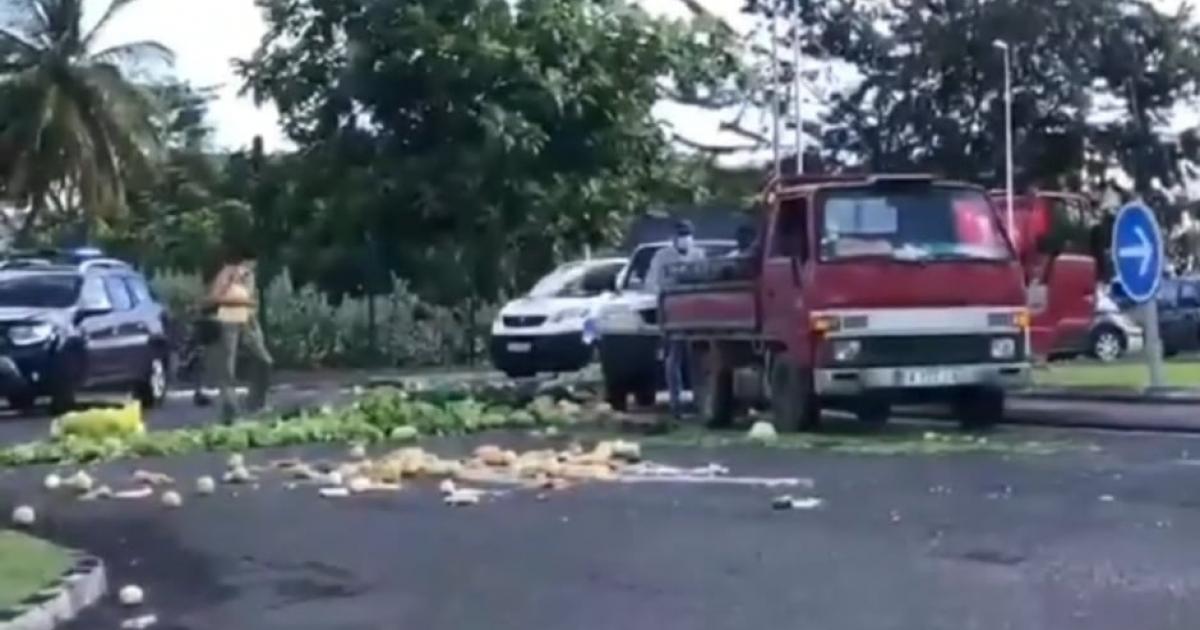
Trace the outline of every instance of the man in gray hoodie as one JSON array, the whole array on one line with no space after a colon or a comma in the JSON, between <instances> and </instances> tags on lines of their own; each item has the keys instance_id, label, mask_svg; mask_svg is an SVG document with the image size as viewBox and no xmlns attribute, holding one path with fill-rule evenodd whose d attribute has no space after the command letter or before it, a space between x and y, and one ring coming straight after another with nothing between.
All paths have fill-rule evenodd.
<instances>
[{"instance_id":1,"label":"man in gray hoodie","mask_svg":"<svg viewBox=\"0 0 1200 630\"><path fill-rule=\"evenodd\" d=\"M694 228L690 222L682 220L676 223L675 235L671 244L660 249L651 260L646 276L645 286L648 291L660 294L666 282L669 267L676 263L704 259L704 252L694 244ZM686 342L670 339L664 336L665 352L664 361L666 381L669 395L671 413L678 419L681 414L680 398L683 386L684 370L686 363Z\"/></svg>"}]
</instances>

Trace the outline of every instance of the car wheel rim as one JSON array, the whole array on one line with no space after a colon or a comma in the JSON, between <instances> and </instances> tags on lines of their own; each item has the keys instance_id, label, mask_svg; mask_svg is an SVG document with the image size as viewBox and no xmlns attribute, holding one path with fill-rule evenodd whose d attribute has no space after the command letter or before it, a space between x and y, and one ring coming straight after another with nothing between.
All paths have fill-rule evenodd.
<instances>
[{"instance_id":1,"label":"car wheel rim","mask_svg":"<svg viewBox=\"0 0 1200 630\"><path fill-rule=\"evenodd\" d=\"M158 400L164 397L166 392L166 373L165 368L161 359L156 358L152 360L150 377L149 381L150 391L154 399Z\"/></svg>"},{"instance_id":2,"label":"car wheel rim","mask_svg":"<svg viewBox=\"0 0 1200 630\"><path fill-rule=\"evenodd\" d=\"M1120 355L1121 347L1120 341L1112 333L1106 333L1099 337L1096 344L1096 354L1098 358L1104 361L1111 361L1116 359Z\"/></svg>"}]
</instances>

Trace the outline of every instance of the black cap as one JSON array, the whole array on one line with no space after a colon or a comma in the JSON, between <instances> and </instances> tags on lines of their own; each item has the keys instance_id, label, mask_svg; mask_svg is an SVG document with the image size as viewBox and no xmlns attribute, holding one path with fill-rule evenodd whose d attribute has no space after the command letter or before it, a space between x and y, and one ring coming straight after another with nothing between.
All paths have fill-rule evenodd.
<instances>
[{"instance_id":1,"label":"black cap","mask_svg":"<svg viewBox=\"0 0 1200 630\"><path fill-rule=\"evenodd\" d=\"M690 220L680 220L676 222L675 231L677 236L690 236L694 234L694 227Z\"/></svg>"}]
</instances>

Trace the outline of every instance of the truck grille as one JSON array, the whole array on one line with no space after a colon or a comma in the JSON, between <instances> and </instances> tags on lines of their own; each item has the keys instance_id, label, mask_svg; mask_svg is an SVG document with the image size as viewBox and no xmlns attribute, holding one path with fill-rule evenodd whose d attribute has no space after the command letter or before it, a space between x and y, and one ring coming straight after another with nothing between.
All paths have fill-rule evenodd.
<instances>
[{"instance_id":1,"label":"truck grille","mask_svg":"<svg viewBox=\"0 0 1200 630\"><path fill-rule=\"evenodd\" d=\"M546 320L547 316L504 316L502 319L504 326L512 328L523 328L541 326Z\"/></svg>"},{"instance_id":2,"label":"truck grille","mask_svg":"<svg viewBox=\"0 0 1200 630\"><path fill-rule=\"evenodd\" d=\"M946 335L942 336L917 336L867 337L862 340L862 350L855 364L862 366L920 365L968 364L993 362L991 355L991 342L1004 335ZM1004 361L1024 360L1024 342L1019 336L1011 335L1017 345L1017 356Z\"/></svg>"}]
</instances>

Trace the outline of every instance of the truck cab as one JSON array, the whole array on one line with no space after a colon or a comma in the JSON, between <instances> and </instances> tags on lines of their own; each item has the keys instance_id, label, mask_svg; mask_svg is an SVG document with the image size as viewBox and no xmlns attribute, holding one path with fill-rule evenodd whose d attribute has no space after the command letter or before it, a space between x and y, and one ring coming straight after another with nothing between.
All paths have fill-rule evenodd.
<instances>
[{"instance_id":1,"label":"truck cab","mask_svg":"<svg viewBox=\"0 0 1200 630\"><path fill-rule=\"evenodd\" d=\"M1095 298L1099 268L1108 258L1103 250L1109 239L1096 236L1103 223L1103 216L1086 197L1068 192L1039 191L1014 196L1012 242L1025 276L1031 316L1031 344L1033 355L1043 359L1072 358L1088 354L1093 348L1094 323L1098 305ZM1001 217L1007 212L1007 194L1003 191L991 191L990 196Z\"/></svg>"},{"instance_id":2,"label":"truck cab","mask_svg":"<svg viewBox=\"0 0 1200 630\"><path fill-rule=\"evenodd\" d=\"M728 425L739 402L769 404L780 429L811 429L819 425L822 407L846 409L870 424L886 422L894 402L946 402L953 404L965 426L987 426L1002 418L1006 390L1029 383L1029 320L1022 269L983 188L921 175L799 176L775 179L767 186L758 240L747 256L680 264L671 269L660 309L664 334L687 343L692 383L701 415L712 425Z\"/></svg>"}]
</instances>

